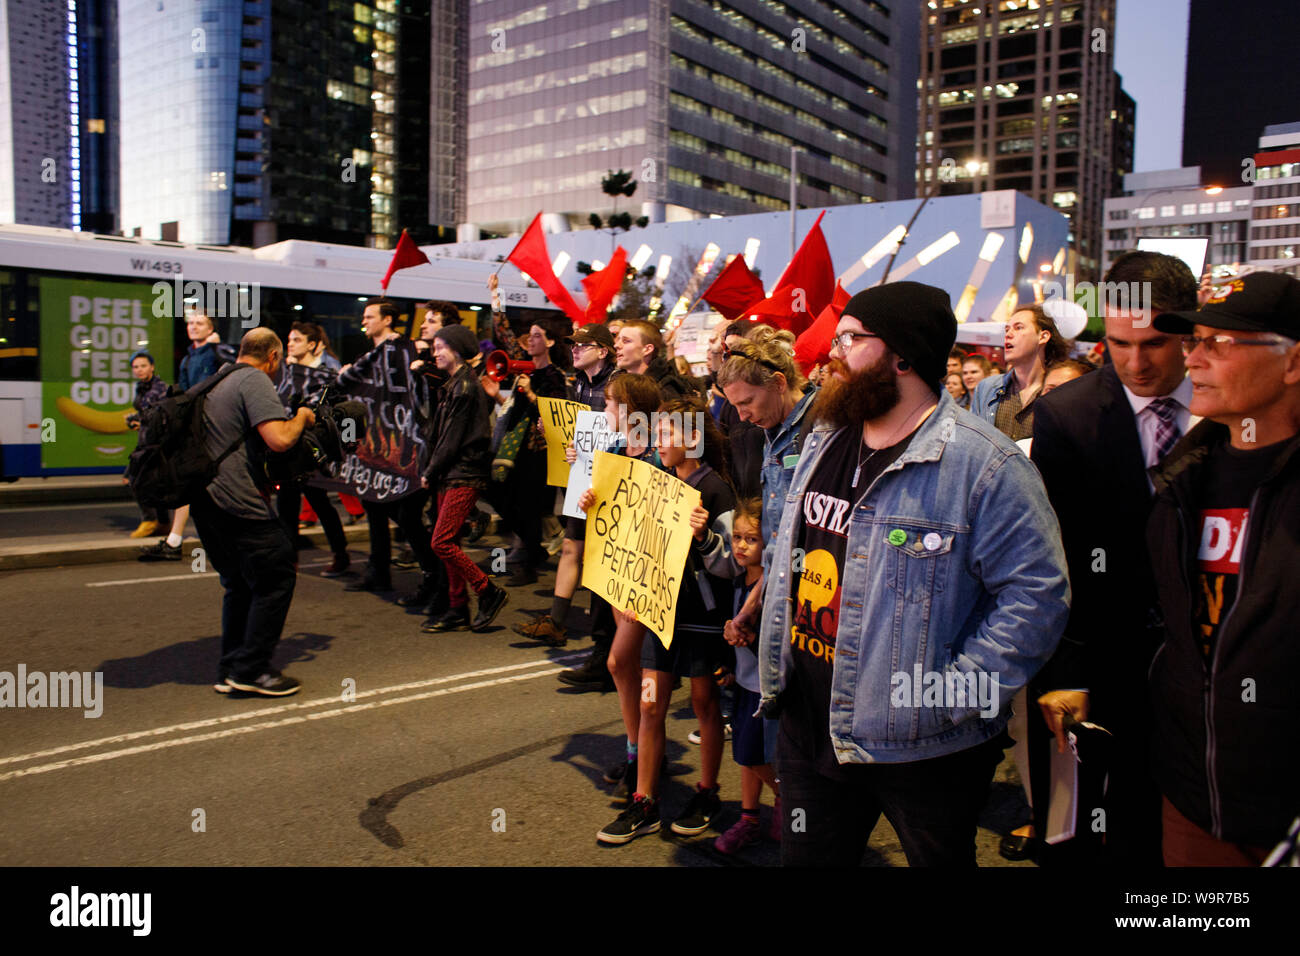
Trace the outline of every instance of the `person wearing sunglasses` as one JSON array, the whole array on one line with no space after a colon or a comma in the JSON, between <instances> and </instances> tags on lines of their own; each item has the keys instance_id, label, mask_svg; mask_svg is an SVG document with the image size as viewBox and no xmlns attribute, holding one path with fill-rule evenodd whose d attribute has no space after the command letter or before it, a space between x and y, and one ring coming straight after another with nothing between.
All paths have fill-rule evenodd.
<instances>
[{"instance_id":1,"label":"person wearing sunglasses","mask_svg":"<svg viewBox=\"0 0 1300 956\"><path fill-rule=\"evenodd\" d=\"M1164 640L1151 665L1153 769L1162 795L1163 851L1166 866L1258 865L1285 836L1295 817L1300 778L1294 738L1300 702L1290 678L1300 663L1296 629L1300 600L1295 584L1300 524L1300 280L1281 273L1251 273L1216 291L1199 311L1164 313L1153 320L1157 331L1180 336L1192 390L1191 413L1204 417L1153 471L1157 493L1147 531L1164 625Z\"/></svg>"}]
</instances>

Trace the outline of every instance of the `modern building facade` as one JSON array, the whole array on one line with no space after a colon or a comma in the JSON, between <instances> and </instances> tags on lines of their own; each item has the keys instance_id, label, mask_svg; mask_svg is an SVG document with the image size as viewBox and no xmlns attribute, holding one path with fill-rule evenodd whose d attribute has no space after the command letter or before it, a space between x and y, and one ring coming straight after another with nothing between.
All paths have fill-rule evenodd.
<instances>
[{"instance_id":1,"label":"modern building facade","mask_svg":"<svg viewBox=\"0 0 1300 956\"><path fill-rule=\"evenodd\" d=\"M1105 199L1105 238L1103 272L1124 252L1138 248L1140 240L1156 238L1203 238L1208 240L1205 263L1237 269L1247 261L1247 243L1253 203L1251 186L1242 186L1225 189L1204 181L1203 171L1197 167L1180 169L1128 175L1124 177L1125 196Z\"/></svg>"},{"instance_id":2,"label":"modern building facade","mask_svg":"<svg viewBox=\"0 0 1300 956\"><path fill-rule=\"evenodd\" d=\"M1294 117L1300 97L1300 77L1296 70L1295 34L1297 9L1294 0L1252 0L1247 5L1234 0L1190 0L1183 126L1182 166L1200 166L1207 181L1226 187L1248 182L1243 176L1245 164L1253 154L1260 131L1269 125L1286 123Z\"/></svg>"},{"instance_id":3,"label":"modern building facade","mask_svg":"<svg viewBox=\"0 0 1300 956\"><path fill-rule=\"evenodd\" d=\"M920 97L922 138L919 145L918 184L941 195L1008 189L1018 190L1062 212L1071 221L1071 247L1077 254L1076 269L1080 279L1096 279L1101 264L1103 200L1121 191L1122 175L1132 169L1134 107L1113 67L1115 0L927 0L922 32Z\"/></svg>"},{"instance_id":4,"label":"modern building facade","mask_svg":"<svg viewBox=\"0 0 1300 956\"><path fill-rule=\"evenodd\" d=\"M1251 212L1249 258L1250 265L1258 270L1279 271L1300 277L1300 122L1267 126L1259 140L1259 151L1252 157L1254 165L1253 204Z\"/></svg>"},{"instance_id":5,"label":"modern building facade","mask_svg":"<svg viewBox=\"0 0 1300 956\"><path fill-rule=\"evenodd\" d=\"M634 197L622 200L618 211L645 212L653 221L789 208L791 149L797 149L797 204L816 207L912 196L918 0L563 0L484 0L470 7L467 221L490 232L518 232L540 209L583 225L592 212L605 216L615 211L615 201L601 191L600 182L609 170L630 170L638 183Z\"/></svg>"},{"instance_id":6,"label":"modern building facade","mask_svg":"<svg viewBox=\"0 0 1300 956\"><path fill-rule=\"evenodd\" d=\"M429 241L430 0L374 0L351 3L304 0L211 0L177 5L150 0L119 0L122 135L121 140L122 224L125 234L187 242L260 246L288 238L388 247L405 225L419 241Z\"/></svg>"},{"instance_id":7,"label":"modern building facade","mask_svg":"<svg viewBox=\"0 0 1300 956\"><path fill-rule=\"evenodd\" d=\"M113 0L66 0L60 3L32 3L19 0L0 0L0 222L40 225L110 233L116 230L117 184L116 149L116 63Z\"/></svg>"}]
</instances>

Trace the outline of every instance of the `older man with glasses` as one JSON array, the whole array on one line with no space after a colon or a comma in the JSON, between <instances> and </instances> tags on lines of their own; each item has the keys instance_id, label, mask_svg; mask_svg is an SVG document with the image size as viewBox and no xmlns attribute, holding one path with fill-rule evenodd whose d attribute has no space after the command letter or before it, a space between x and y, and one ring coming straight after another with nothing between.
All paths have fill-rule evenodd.
<instances>
[{"instance_id":1,"label":"older man with glasses","mask_svg":"<svg viewBox=\"0 0 1300 956\"><path fill-rule=\"evenodd\" d=\"M1300 549L1300 280L1280 273L1255 273L1234 280L1196 312L1164 313L1154 319L1157 331L1180 335L1192 389L1190 412L1204 417L1153 471L1157 494L1147 531L1166 636L1150 668L1154 772L1163 796L1163 855L1168 866L1257 866L1286 835L1297 813L1300 773L1294 734L1300 718L1300 698L1291 682L1300 665L1295 623L1300 612L1294 573Z\"/></svg>"}]
</instances>

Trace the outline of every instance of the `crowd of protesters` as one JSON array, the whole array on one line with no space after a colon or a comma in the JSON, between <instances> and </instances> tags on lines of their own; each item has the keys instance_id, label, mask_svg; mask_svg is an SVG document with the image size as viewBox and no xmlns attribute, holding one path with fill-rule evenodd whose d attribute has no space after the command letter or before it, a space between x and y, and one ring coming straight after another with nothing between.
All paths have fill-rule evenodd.
<instances>
[{"instance_id":1,"label":"crowd of protesters","mask_svg":"<svg viewBox=\"0 0 1300 956\"><path fill-rule=\"evenodd\" d=\"M287 420L307 387L359 383L379 360L410 373L401 383L424 430L418 483L396 501L363 504L370 530L370 559L349 590L391 591L390 520L398 526L422 575L420 589L397 602L425 616L425 633L489 629L516 586L531 584L559 550L551 608L514 630L548 647L565 646L579 588L586 520L569 517L549 536L557 490L548 485L539 398L572 398L607 416L615 452L664 469L700 491L670 649L634 617L591 594L589 659L558 677L573 690L617 692L626 752L605 774L627 806L596 838L616 846L661 828L666 716L673 687L686 679L698 723L701 774L690 801L672 814L671 830L690 836L712 827L721 810L718 776L727 735L742 773L741 819L716 839L719 852L735 853L767 836L780 842L785 864L857 864L881 814L892 823L911 865L974 865L976 824L1004 750L1013 747L1033 819L1002 840L1002 855L1052 865L1244 865L1261 863L1297 817L1300 767L1288 729L1300 703L1287 678L1300 659L1289 573L1300 550L1300 281L1280 274L1252 273L1219 290L1201 287L1179 259L1138 251L1117 260L1105 282L1150 290L1147 302L1105 305L1105 350L1074 359L1051 301L1017 307L1007 320L1002 368L956 347L957 324L946 292L908 281L870 288L848 300L825 363L800 369L791 332L743 320L713 328L705 378L696 378L655 324L642 320L567 328L546 319L516 330L493 283L492 326L475 335L452 303L425 303L414 342L397 332L398 307L383 298L366 302L362 323L372 349L342 368L318 325L294 323L277 388ZM1054 782L1051 753L1075 745L1106 756L1080 772L1073 838L1047 840ZM322 575L340 576L350 565L340 520L326 492L280 490L278 516L291 539L298 534L302 496L325 531L334 559ZM462 549L462 535L480 538L489 519L487 504L509 549L505 568L483 568ZM195 318L181 385L217 370L211 323ZM164 395L147 352L133 357L140 411ZM180 512L146 512L140 529L172 529L151 552L172 556ZM776 800L770 827L761 827L759 801L765 784ZM690 435L672 424L683 414L707 423ZM484 360L494 348L505 352L513 374ZM653 434L633 426L667 412Z\"/></svg>"}]
</instances>

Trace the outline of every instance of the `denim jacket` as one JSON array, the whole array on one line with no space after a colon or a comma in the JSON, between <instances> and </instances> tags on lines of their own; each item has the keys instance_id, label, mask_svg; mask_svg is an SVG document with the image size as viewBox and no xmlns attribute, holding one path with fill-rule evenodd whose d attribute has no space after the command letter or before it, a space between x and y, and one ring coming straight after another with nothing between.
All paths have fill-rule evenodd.
<instances>
[{"instance_id":1,"label":"denim jacket","mask_svg":"<svg viewBox=\"0 0 1300 956\"><path fill-rule=\"evenodd\" d=\"M1013 696L1048 661L1064 630L1069 608L1069 583L1058 523L1036 469L1017 447L989 425L965 413L944 393L903 454L876 479L854 506L849 524L833 670L830 717L831 740L839 763L901 762L932 758L967 749L1002 732ZM764 712L774 715L791 666L792 562L782 561L770 570L760 629L759 662ZM821 422L809 436L788 490L774 549L776 555L793 555L804 489L835 431ZM934 701L927 690L913 697L933 673L934 684L953 687ZM957 688L973 691L963 700Z\"/></svg>"},{"instance_id":2,"label":"denim jacket","mask_svg":"<svg viewBox=\"0 0 1300 956\"><path fill-rule=\"evenodd\" d=\"M772 544L774 537L768 529L774 529L779 525L785 498L801 449L794 448L801 432L804 419L815 400L819 389L809 384L804 394L781 424L775 428L766 431L761 469L762 495L762 525L768 537L768 544L764 549L763 566L766 571L770 566L774 552Z\"/></svg>"},{"instance_id":3,"label":"denim jacket","mask_svg":"<svg viewBox=\"0 0 1300 956\"><path fill-rule=\"evenodd\" d=\"M997 407L1008 392L1009 379L1014 373L1008 370L1005 374L989 376L979 382L970 394L969 409L971 413L992 424L995 419Z\"/></svg>"}]
</instances>

